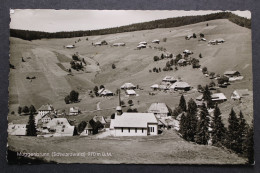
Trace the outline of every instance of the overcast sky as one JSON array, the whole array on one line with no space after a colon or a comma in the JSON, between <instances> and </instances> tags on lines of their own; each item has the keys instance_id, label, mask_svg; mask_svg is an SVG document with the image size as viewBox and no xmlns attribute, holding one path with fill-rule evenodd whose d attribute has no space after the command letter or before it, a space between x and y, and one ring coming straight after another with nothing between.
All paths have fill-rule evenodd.
<instances>
[{"instance_id":1,"label":"overcast sky","mask_svg":"<svg viewBox=\"0 0 260 173\"><path fill-rule=\"evenodd\" d=\"M175 10L169 11L163 10L155 10L151 11L145 10L54 10L32 9L11 9L10 12L11 19L10 28L15 29L19 29L50 32L69 31L89 30L98 29L121 26L130 24L137 23L159 19L182 16L201 15L219 12L220 11L179 11ZM251 18L251 13L248 11L232 11L236 14L247 18Z\"/></svg>"}]
</instances>

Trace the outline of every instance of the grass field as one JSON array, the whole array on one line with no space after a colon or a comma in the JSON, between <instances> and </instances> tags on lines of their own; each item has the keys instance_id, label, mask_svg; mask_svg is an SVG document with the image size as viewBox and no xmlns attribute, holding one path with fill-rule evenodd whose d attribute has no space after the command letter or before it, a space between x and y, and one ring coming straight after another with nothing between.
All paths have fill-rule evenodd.
<instances>
[{"instance_id":1,"label":"grass field","mask_svg":"<svg viewBox=\"0 0 260 173\"><path fill-rule=\"evenodd\" d=\"M28 122L28 116L17 116L17 106L33 105L38 109L41 105L49 103L56 109L64 110L68 113L69 107L78 106L85 113L68 118L75 121L76 125L82 121L87 121L96 115L102 115L109 118L118 104L118 97L104 98L91 98L88 94L88 90L92 90L96 86L104 85L108 89L114 92L125 82L131 82L144 90L135 90L139 96L128 98L122 93L122 99L126 104L127 110L129 99L133 100L134 104L133 108L137 108L139 112L145 112L152 102L165 102L172 110L179 104L180 92L173 93L155 92L154 96L149 95L151 85L160 82L167 75L171 75L189 83L194 88L185 94L186 102L191 98L195 98L201 94L194 90L199 84L203 86L213 81L201 73L200 69L194 69L190 66L181 67L177 70L157 73L148 72L155 67L163 69L168 59L153 62L154 55L160 56L162 52L157 49L146 48L136 51L136 47L140 41L147 41L149 46L166 48L168 52L177 55L187 48L195 53L190 57L199 58L200 52L204 58L199 59L202 67L206 66L209 72L214 72L221 75L228 70L237 70L244 76L244 80L234 82L227 88L218 89L225 94L228 101L219 106L226 126L229 112L232 106L237 113L242 110L248 123L253 120L253 97L248 98L240 102L230 100L230 96L235 89L248 89L252 91L252 59L251 30L236 25L225 19L220 19L179 27L130 32L99 36L81 37L81 41L74 43L80 38L56 39L46 39L27 41L15 38L10 38L10 63L16 67L10 70L9 81L9 111L15 111L15 115L8 115L8 122L23 123ZM132 163L136 160L140 163L158 163L162 160L167 160L171 163L207 163L211 164L230 163L244 163L244 160L226 151L210 146L201 146L183 141L173 132L167 132L166 136L162 136L145 138L137 138L133 140L123 139L112 140L108 139L97 140L90 137L83 138L79 137L54 139L30 138L9 136L9 146L19 150L23 148L27 151L36 150L42 146L48 151L56 149L65 150L100 151L108 146L115 155L107 160L96 158L78 158L74 162ZM80 58L84 58L87 63L83 71L72 70L73 75L68 75L67 69L70 68L70 62L74 53L79 53ZM223 38L226 42L222 44L209 46L206 42L198 41L198 39L184 40L185 35L203 33L207 41L218 38ZM65 104L64 98L73 89L79 92L81 102L72 104ZM101 46L92 46L93 42L105 40L110 44ZM125 47L113 47L109 45L118 42L126 43ZM166 42L161 41L159 45L150 43L153 40L167 38ZM75 44L76 48L72 49L63 48L69 44ZM101 111L90 112L97 109L97 102L100 102ZM27 76L36 76L35 80L27 80ZM116 69L111 68L112 64L116 64ZM58 162L68 162L59 158ZM167 140L151 140L164 138ZM21 62L22 56L26 62ZM207 28L206 23L210 24Z\"/></svg>"}]
</instances>

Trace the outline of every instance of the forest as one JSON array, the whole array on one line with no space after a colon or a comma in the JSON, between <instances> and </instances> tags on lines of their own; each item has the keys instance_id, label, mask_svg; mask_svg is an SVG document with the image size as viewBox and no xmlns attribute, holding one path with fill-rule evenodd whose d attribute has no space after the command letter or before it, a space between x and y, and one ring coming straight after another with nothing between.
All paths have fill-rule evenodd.
<instances>
[{"instance_id":1,"label":"forest","mask_svg":"<svg viewBox=\"0 0 260 173\"><path fill-rule=\"evenodd\" d=\"M136 31L143 30L147 30L159 28L167 28L176 27L193 24L212 20L221 19L227 19L232 22L240 26L245 27L251 29L251 20L243 17L238 16L230 12L221 12L215 13L205 15L197 16L187 16L172 18L163 19L146 22L133 24L124 26L110 28L95 30L77 31L61 32L49 33L51 32L32 31L28 30L10 29L10 36L20 38L26 40L33 40L45 38L69 38L87 36L102 35L119 33Z\"/></svg>"}]
</instances>

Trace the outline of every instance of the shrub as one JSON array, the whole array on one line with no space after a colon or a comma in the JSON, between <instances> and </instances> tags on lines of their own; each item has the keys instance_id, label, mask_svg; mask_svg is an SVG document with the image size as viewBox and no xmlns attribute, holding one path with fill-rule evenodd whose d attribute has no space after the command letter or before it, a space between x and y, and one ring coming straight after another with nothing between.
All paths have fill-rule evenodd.
<instances>
[{"instance_id":1,"label":"shrub","mask_svg":"<svg viewBox=\"0 0 260 173\"><path fill-rule=\"evenodd\" d=\"M112 64L112 69L115 69L116 68L115 64Z\"/></svg>"},{"instance_id":2,"label":"shrub","mask_svg":"<svg viewBox=\"0 0 260 173\"><path fill-rule=\"evenodd\" d=\"M204 74L208 73L207 67L203 67L202 72Z\"/></svg>"},{"instance_id":3,"label":"shrub","mask_svg":"<svg viewBox=\"0 0 260 173\"><path fill-rule=\"evenodd\" d=\"M163 38L163 42L166 42L167 40L167 38Z\"/></svg>"}]
</instances>

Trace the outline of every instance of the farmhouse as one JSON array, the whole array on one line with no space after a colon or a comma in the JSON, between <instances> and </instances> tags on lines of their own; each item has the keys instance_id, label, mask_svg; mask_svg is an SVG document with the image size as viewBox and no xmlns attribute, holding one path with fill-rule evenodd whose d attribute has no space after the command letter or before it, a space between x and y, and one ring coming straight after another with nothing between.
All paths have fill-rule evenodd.
<instances>
[{"instance_id":1,"label":"farmhouse","mask_svg":"<svg viewBox=\"0 0 260 173\"><path fill-rule=\"evenodd\" d=\"M211 95L212 101L216 103L221 103L227 100L226 96L222 93L215 93Z\"/></svg>"},{"instance_id":2,"label":"farmhouse","mask_svg":"<svg viewBox=\"0 0 260 173\"><path fill-rule=\"evenodd\" d=\"M81 112L80 111L79 107L71 107L69 113L69 115L77 115Z\"/></svg>"},{"instance_id":3,"label":"farmhouse","mask_svg":"<svg viewBox=\"0 0 260 173\"><path fill-rule=\"evenodd\" d=\"M74 128L74 126L71 126L66 118L56 118L52 119L47 125L47 129L50 130L48 131L54 135L52 136L73 136Z\"/></svg>"},{"instance_id":4,"label":"farmhouse","mask_svg":"<svg viewBox=\"0 0 260 173\"><path fill-rule=\"evenodd\" d=\"M150 107L148 109L148 113L154 113L154 115L158 118L166 117L170 115L170 110L166 104L164 103L152 103Z\"/></svg>"},{"instance_id":5,"label":"farmhouse","mask_svg":"<svg viewBox=\"0 0 260 173\"><path fill-rule=\"evenodd\" d=\"M81 136L87 136L93 134L93 128L89 122L88 122L84 130L80 135Z\"/></svg>"},{"instance_id":6,"label":"farmhouse","mask_svg":"<svg viewBox=\"0 0 260 173\"><path fill-rule=\"evenodd\" d=\"M26 126L28 125L24 124L17 124L9 123L8 126L8 131L7 129L8 135L22 136L25 136L26 134Z\"/></svg>"},{"instance_id":7,"label":"farmhouse","mask_svg":"<svg viewBox=\"0 0 260 173\"><path fill-rule=\"evenodd\" d=\"M137 47L137 49L146 48L146 45L142 44L139 44Z\"/></svg>"},{"instance_id":8,"label":"farmhouse","mask_svg":"<svg viewBox=\"0 0 260 173\"><path fill-rule=\"evenodd\" d=\"M156 39L152 41L152 43L156 43L159 44L160 42L160 41Z\"/></svg>"},{"instance_id":9,"label":"farmhouse","mask_svg":"<svg viewBox=\"0 0 260 173\"><path fill-rule=\"evenodd\" d=\"M167 76L163 78L162 82L168 83L172 83L171 84L176 82L178 80L176 79L172 76Z\"/></svg>"},{"instance_id":10,"label":"farmhouse","mask_svg":"<svg viewBox=\"0 0 260 173\"><path fill-rule=\"evenodd\" d=\"M52 105L48 104L47 105L43 105L38 109L38 113L41 117L42 116L46 114L54 111L54 109Z\"/></svg>"},{"instance_id":11,"label":"farmhouse","mask_svg":"<svg viewBox=\"0 0 260 173\"><path fill-rule=\"evenodd\" d=\"M113 96L114 95L113 92L110 91L110 90L103 88L102 88L98 91L98 95L101 96Z\"/></svg>"},{"instance_id":12,"label":"farmhouse","mask_svg":"<svg viewBox=\"0 0 260 173\"><path fill-rule=\"evenodd\" d=\"M126 89L124 90L129 89L136 89L136 86L131 83L126 83L122 85L121 88L122 89Z\"/></svg>"},{"instance_id":13,"label":"farmhouse","mask_svg":"<svg viewBox=\"0 0 260 173\"><path fill-rule=\"evenodd\" d=\"M125 43L114 43L113 46L117 47L118 46L125 46Z\"/></svg>"},{"instance_id":14,"label":"farmhouse","mask_svg":"<svg viewBox=\"0 0 260 173\"><path fill-rule=\"evenodd\" d=\"M199 39L202 41L206 41L206 39L204 38Z\"/></svg>"},{"instance_id":15,"label":"farmhouse","mask_svg":"<svg viewBox=\"0 0 260 173\"><path fill-rule=\"evenodd\" d=\"M227 71L224 73L224 77L225 76L229 78L234 77L238 77L242 75L237 71Z\"/></svg>"},{"instance_id":16,"label":"farmhouse","mask_svg":"<svg viewBox=\"0 0 260 173\"><path fill-rule=\"evenodd\" d=\"M193 52L189 50L188 51L187 49L183 51L183 53L188 55L193 54Z\"/></svg>"},{"instance_id":17,"label":"farmhouse","mask_svg":"<svg viewBox=\"0 0 260 173\"><path fill-rule=\"evenodd\" d=\"M140 45L147 45L147 42L143 41L138 44Z\"/></svg>"},{"instance_id":18,"label":"farmhouse","mask_svg":"<svg viewBox=\"0 0 260 173\"><path fill-rule=\"evenodd\" d=\"M67 45L66 48L71 49L71 48L75 48L75 45Z\"/></svg>"},{"instance_id":19,"label":"farmhouse","mask_svg":"<svg viewBox=\"0 0 260 173\"><path fill-rule=\"evenodd\" d=\"M159 89L159 85L158 84L154 84L151 86L149 87L152 88L154 90L155 90Z\"/></svg>"},{"instance_id":20,"label":"farmhouse","mask_svg":"<svg viewBox=\"0 0 260 173\"><path fill-rule=\"evenodd\" d=\"M232 99L236 100L240 100L241 98L246 97L250 95L250 91L249 93L248 89L238 89L240 90L236 90L232 93L231 98Z\"/></svg>"},{"instance_id":21,"label":"farmhouse","mask_svg":"<svg viewBox=\"0 0 260 173\"><path fill-rule=\"evenodd\" d=\"M101 42L97 42L93 44L96 46L101 46L103 44Z\"/></svg>"},{"instance_id":22,"label":"farmhouse","mask_svg":"<svg viewBox=\"0 0 260 173\"><path fill-rule=\"evenodd\" d=\"M115 117L115 119L111 120L110 129L112 129L111 134L115 136L140 136L157 135L158 133L158 122L154 114L152 113L123 113L122 115L118 114Z\"/></svg>"},{"instance_id":23,"label":"farmhouse","mask_svg":"<svg viewBox=\"0 0 260 173\"><path fill-rule=\"evenodd\" d=\"M185 59L181 59L176 63L180 66L186 66L187 65L187 61Z\"/></svg>"},{"instance_id":24,"label":"farmhouse","mask_svg":"<svg viewBox=\"0 0 260 173\"><path fill-rule=\"evenodd\" d=\"M42 116L42 118L37 121L41 121L42 123L46 123L50 122L53 118L56 118L56 114L52 112L48 113Z\"/></svg>"},{"instance_id":25,"label":"farmhouse","mask_svg":"<svg viewBox=\"0 0 260 173\"><path fill-rule=\"evenodd\" d=\"M178 82L174 83L174 84L170 86L170 90L173 91L181 90L188 91L192 88L191 87L188 83L184 82Z\"/></svg>"},{"instance_id":26,"label":"farmhouse","mask_svg":"<svg viewBox=\"0 0 260 173\"><path fill-rule=\"evenodd\" d=\"M126 94L129 96L136 96L136 92L134 90L130 89L131 90L126 90Z\"/></svg>"}]
</instances>

